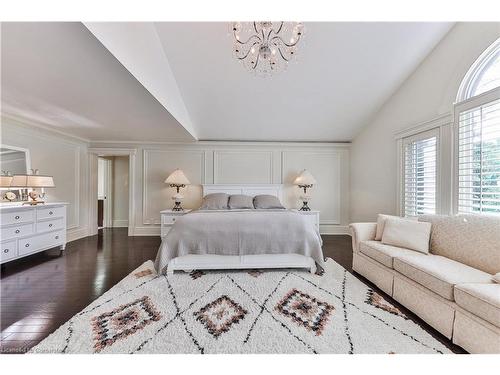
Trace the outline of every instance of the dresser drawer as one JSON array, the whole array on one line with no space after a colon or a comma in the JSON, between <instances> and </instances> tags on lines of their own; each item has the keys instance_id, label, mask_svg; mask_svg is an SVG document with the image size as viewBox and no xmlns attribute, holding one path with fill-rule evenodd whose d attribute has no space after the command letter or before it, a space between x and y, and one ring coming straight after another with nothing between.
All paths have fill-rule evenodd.
<instances>
[{"instance_id":1,"label":"dresser drawer","mask_svg":"<svg viewBox=\"0 0 500 375\"><path fill-rule=\"evenodd\" d=\"M65 209L64 205L59 207L58 207L37 208L37 220L50 219L50 218L63 217L65 214Z\"/></svg>"},{"instance_id":2,"label":"dresser drawer","mask_svg":"<svg viewBox=\"0 0 500 375\"><path fill-rule=\"evenodd\" d=\"M1 261L4 261L17 257L17 240L12 240L10 241L6 241L1 243L1 244L0 251L1 249L0 257Z\"/></svg>"},{"instance_id":3,"label":"dresser drawer","mask_svg":"<svg viewBox=\"0 0 500 375\"><path fill-rule=\"evenodd\" d=\"M30 222L34 220L34 209L24 209L22 210L2 213L0 217L1 218L0 223L2 226L5 225Z\"/></svg>"},{"instance_id":4,"label":"dresser drawer","mask_svg":"<svg viewBox=\"0 0 500 375\"><path fill-rule=\"evenodd\" d=\"M36 231L37 233L41 233L58 229L60 229L64 228L64 218L59 218L57 219L41 221L38 221L36 225Z\"/></svg>"},{"instance_id":5,"label":"dresser drawer","mask_svg":"<svg viewBox=\"0 0 500 375\"><path fill-rule=\"evenodd\" d=\"M3 240L20 237L32 234L33 232L33 224L32 223L28 224L24 224L14 225L6 227L1 228L1 236L2 240Z\"/></svg>"},{"instance_id":6,"label":"dresser drawer","mask_svg":"<svg viewBox=\"0 0 500 375\"><path fill-rule=\"evenodd\" d=\"M29 238L20 239L18 243L18 252L19 256L33 252L41 248L55 247L64 243L63 231L57 231L43 234L35 235Z\"/></svg>"}]
</instances>

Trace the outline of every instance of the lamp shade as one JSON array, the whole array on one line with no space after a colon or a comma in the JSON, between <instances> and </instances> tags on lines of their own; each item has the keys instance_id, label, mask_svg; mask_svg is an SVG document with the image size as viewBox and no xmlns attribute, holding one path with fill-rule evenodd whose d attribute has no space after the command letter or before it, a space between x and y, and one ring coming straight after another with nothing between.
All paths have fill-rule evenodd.
<instances>
[{"instance_id":1,"label":"lamp shade","mask_svg":"<svg viewBox=\"0 0 500 375\"><path fill-rule=\"evenodd\" d=\"M310 172L304 169L294 181L294 185L313 185L317 183L317 182Z\"/></svg>"},{"instance_id":2,"label":"lamp shade","mask_svg":"<svg viewBox=\"0 0 500 375\"><path fill-rule=\"evenodd\" d=\"M13 178L12 176L0 176L0 188L8 188L11 186L11 182Z\"/></svg>"},{"instance_id":3,"label":"lamp shade","mask_svg":"<svg viewBox=\"0 0 500 375\"><path fill-rule=\"evenodd\" d=\"M55 187L54 182L52 176L32 175L13 175L10 187L21 188L48 188Z\"/></svg>"},{"instance_id":4,"label":"lamp shade","mask_svg":"<svg viewBox=\"0 0 500 375\"><path fill-rule=\"evenodd\" d=\"M188 185L191 183L190 182L184 174L182 170L178 169L177 169L169 175L165 181L165 183L175 185Z\"/></svg>"}]
</instances>

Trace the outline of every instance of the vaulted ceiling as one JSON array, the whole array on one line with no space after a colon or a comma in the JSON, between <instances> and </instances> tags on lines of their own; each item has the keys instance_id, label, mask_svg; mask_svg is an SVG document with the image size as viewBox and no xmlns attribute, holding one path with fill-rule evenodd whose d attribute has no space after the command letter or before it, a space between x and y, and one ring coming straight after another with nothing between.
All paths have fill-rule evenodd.
<instances>
[{"instance_id":1,"label":"vaulted ceiling","mask_svg":"<svg viewBox=\"0 0 500 375\"><path fill-rule=\"evenodd\" d=\"M182 141L205 140L312 141L350 141L453 26L449 23L306 23L305 39L299 46L298 59L286 71L269 78L252 76L232 56L232 42L228 32L228 23L55 23L11 23L2 25L1 63L2 114L24 118L92 141Z\"/></svg>"}]
</instances>

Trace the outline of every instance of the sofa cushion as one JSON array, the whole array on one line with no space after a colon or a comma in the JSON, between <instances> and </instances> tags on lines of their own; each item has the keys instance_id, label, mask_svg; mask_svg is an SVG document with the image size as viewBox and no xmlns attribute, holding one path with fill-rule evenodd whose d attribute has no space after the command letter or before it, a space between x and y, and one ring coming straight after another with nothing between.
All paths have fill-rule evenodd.
<instances>
[{"instance_id":1,"label":"sofa cushion","mask_svg":"<svg viewBox=\"0 0 500 375\"><path fill-rule=\"evenodd\" d=\"M413 220L406 220L387 218L382 238L382 243L399 247L401 247L427 254L429 251L429 243L431 228L431 224L427 222L420 222Z\"/></svg>"},{"instance_id":2,"label":"sofa cushion","mask_svg":"<svg viewBox=\"0 0 500 375\"><path fill-rule=\"evenodd\" d=\"M394 269L405 276L422 285L446 299L453 301L454 297L453 289L455 284L470 283L491 283L491 275L450 259L440 256L430 254L421 256L407 255L397 255L393 261Z\"/></svg>"},{"instance_id":3,"label":"sofa cushion","mask_svg":"<svg viewBox=\"0 0 500 375\"><path fill-rule=\"evenodd\" d=\"M499 249L500 237L500 217L496 217L484 215L469 215L446 216L432 215L424 215L419 218L420 221L426 221L432 223L430 246L430 252L436 255L440 255L457 261L491 274L500 273L500 253Z\"/></svg>"},{"instance_id":4,"label":"sofa cushion","mask_svg":"<svg viewBox=\"0 0 500 375\"><path fill-rule=\"evenodd\" d=\"M498 327L500 327L500 284L486 284L468 283L466 284L459 284L455 286L454 294L456 303L463 308Z\"/></svg>"},{"instance_id":5,"label":"sofa cushion","mask_svg":"<svg viewBox=\"0 0 500 375\"><path fill-rule=\"evenodd\" d=\"M402 255L417 255L426 256L415 251L393 246L389 245L383 244L379 241L362 241L359 246L360 252L383 265L392 269L393 267L393 260L395 256Z\"/></svg>"},{"instance_id":6,"label":"sofa cushion","mask_svg":"<svg viewBox=\"0 0 500 375\"><path fill-rule=\"evenodd\" d=\"M378 214L377 219L377 225L376 229L375 240L380 241L382 238L385 226L385 223L388 218L398 219L402 219L400 217L396 216L382 214Z\"/></svg>"}]
</instances>

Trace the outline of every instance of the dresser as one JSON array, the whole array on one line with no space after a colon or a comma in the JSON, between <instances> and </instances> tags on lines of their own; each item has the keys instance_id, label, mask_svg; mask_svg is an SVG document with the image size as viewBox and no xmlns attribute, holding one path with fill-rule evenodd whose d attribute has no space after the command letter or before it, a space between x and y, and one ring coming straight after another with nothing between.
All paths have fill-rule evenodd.
<instances>
[{"instance_id":1,"label":"dresser","mask_svg":"<svg viewBox=\"0 0 500 375\"><path fill-rule=\"evenodd\" d=\"M24 206L17 203L8 203L0 205L0 255L2 264L12 260L20 258L52 248L59 247L61 252L65 249L66 241L66 209L67 203L61 202L57 203L52 203L40 204L36 206L24 205Z\"/></svg>"},{"instance_id":2,"label":"dresser","mask_svg":"<svg viewBox=\"0 0 500 375\"><path fill-rule=\"evenodd\" d=\"M172 226L178 218L185 214L190 212L191 210L190 209L186 209L182 211L174 211L170 209L166 210L164 210L160 212L161 220L161 238L162 238L168 233Z\"/></svg>"}]
</instances>

